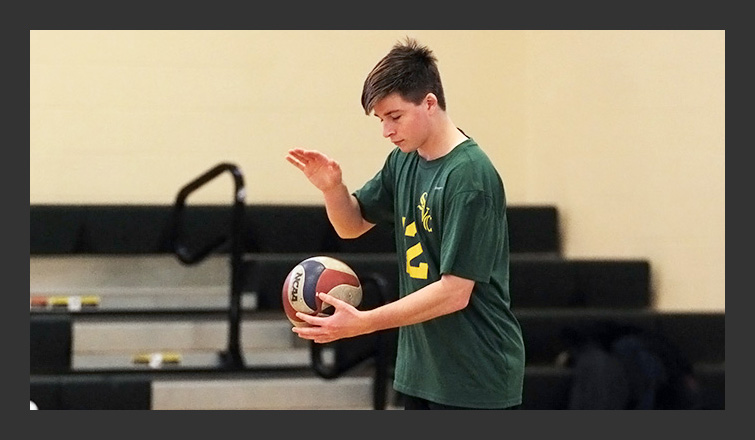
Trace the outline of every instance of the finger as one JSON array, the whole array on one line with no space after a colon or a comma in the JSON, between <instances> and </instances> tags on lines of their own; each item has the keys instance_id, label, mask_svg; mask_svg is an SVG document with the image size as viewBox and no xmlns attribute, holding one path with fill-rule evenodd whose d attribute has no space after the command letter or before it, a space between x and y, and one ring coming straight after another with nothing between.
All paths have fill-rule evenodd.
<instances>
[{"instance_id":1,"label":"finger","mask_svg":"<svg viewBox=\"0 0 755 440\"><path fill-rule=\"evenodd\" d=\"M341 307L345 305L350 305L350 304L336 297L329 294L320 291L317 295L323 302L331 305L337 308Z\"/></svg>"},{"instance_id":2,"label":"finger","mask_svg":"<svg viewBox=\"0 0 755 440\"><path fill-rule=\"evenodd\" d=\"M286 156L287 161L295 166L300 169L302 169L305 167L304 163L299 160L296 158L290 155Z\"/></svg>"},{"instance_id":3,"label":"finger","mask_svg":"<svg viewBox=\"0 0 755 440\"><path fill-rule=\"evenodd\" d=\"M316 150L307 150L299 148L296 148L289 151L293 154L293 155L305 163L309 161L329 160L328 156Z\"/></svg>"},{"instance_id":4,"label":"finger","mask_svg":"<svg viewBox=\"0 0 755 440\"><path fill-rule=\"evenodd\" d=\"M293 327L292 329L294 333L296 333L300 338L305 339L313 340L318 336L312 333L307 331L308 327Z\"/></svg>"},{"instance_id":5,"label":"finger","mask_svg":"<svg viewBox=\"0 0 755 440\"><path fill-rule=\"evenodd\" d=\"M291 149L290 151L289 149L287 156L295 159L303 163L306 162L306 157L304 154L303 150L299 149Z\"/></svg>"},{"instance_id":6,"label":"finger","mask_svg":"<svg viewBox=\"0 0 755 440\"><path fill-rule=\"evenodd\" d=\"M322 325L327 317L320 317L303 313L298 311L295 316L296 318L309 324L313 326L318 326Z\"/></svg>"},{"instance_id":7,"label":"finger","mask_svg":"<svg viewBox=\"0 0 755 440\"><path fill-rule=\"evenodd\" d=\"M306 150L299 148L293 148L288 151L288 154L294 157L301 159L305 157L306 157Z\"/></svg>"},{"instance_id":8,"label":"finger","mask_svg":"<svg viewBox=\"0 0 755 440\"><path fill-rule=\"evenodd\" d=\"M318 326L292 326L292 331L297 334L300 338L314 341L315 342L322 342L333 339L320 327Z\"/></svg>"},{"instance_id":9,"label":"finger","mask_svg":"<svg viewBox=\"0 0 755 440\"><path fill-rule=\"evenodd\" d=\"M332 170L338 172L340 172L340 166L338 162L334 160L329 160L327 164L328 167Z\"/></svg>"},{"instance_id":10,"label":"finger","mask_svg":"<svg viewBox=\"0 0 755 440\"><path fill-rule=\"evenodd\" d=\"M319 331L318 327L310 325L302 325L292 326L292 331L301 337L306 338L313 338Z\"/></svg>"}]
</instances>

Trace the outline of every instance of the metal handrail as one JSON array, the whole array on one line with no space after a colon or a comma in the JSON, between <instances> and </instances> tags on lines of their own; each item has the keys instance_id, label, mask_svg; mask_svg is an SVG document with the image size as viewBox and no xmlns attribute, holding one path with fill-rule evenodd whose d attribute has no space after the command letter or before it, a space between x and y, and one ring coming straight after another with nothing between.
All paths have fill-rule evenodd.
<instances>
[{"instance_id":1,"label":"metal handrail","mask_svg":"<svg viewBox=\"0 0 755 440\"><path fill-rule=\"evenodd\" d=\"M185 264L194 264L200 262L216 249L230 241L231 247L231 283L229 313L229 331L226 351L220 353L222 365L229 369L245 369L245 363L240 345L241 297L245 266L243 262L243 234L245 207L245 192L243 176L239 168L231 163L220 163L184 186L177 195L172 216L171 242L173 251L179 260ZM181 239L183 230L183 214L187 197L205 184L226 171L230 172L234 178L235 188L230 237L222 236L197 251L191 252ZM369 336L375 338L374 349L363 356L351 359L347 362L338 362L338 354L335 365L327 365L323 359L323 345L311 342L311 358L314 371L324 378L335 378L370 357L375 357L375 373L373 385L373 404L375 409L384 409L386 404L387 381L389 376L391 340L385 330ZM388 283L384 277L376 272L360 275L363 286L373 284L377 287L380 306L391 300L388 293ZM335 343L337 351L339 341Z\"/></svg>"},{"instance_id":2,"label":"metal handrail","mask_svg":"<svg viewBox=\"0 0 755 440\"><path fill-rule=\"evenodd\" d=\"M242 240L244 231L245 199L246 194L243 176L240 170L236 165L229 163L220 163L185 185L179 192L176 198L172 215L171 242L173 251L179 260L185 264L194 264L203 260L212 252L230 241L231 278L229 312L229 331L226 351L220 353L222 363L226 368L241 369L245 365L240 345L241 292L244 278L243 251L243 244ZM221 236L197 251L191 252L185 244L181 241L183 229L183 214L187 197L196 190L224 172L230 172L234 180L234 198L233 203L230 236Z\"/></svg>"}]
</instances>

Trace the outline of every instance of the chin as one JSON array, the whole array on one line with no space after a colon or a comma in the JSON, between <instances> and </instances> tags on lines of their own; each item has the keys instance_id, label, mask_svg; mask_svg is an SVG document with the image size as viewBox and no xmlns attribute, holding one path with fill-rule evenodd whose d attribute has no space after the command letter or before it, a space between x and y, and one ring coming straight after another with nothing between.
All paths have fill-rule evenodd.
<instances>
[{"instance_id":1,"label":"chin","mask_svg":"<svg viewBox=\"0 0 755 440\"><path fill-rule=\"evenodd\" d=\"M408 153L412 152L416 150L416 148L411 146L404 141L400 141L399 143L395 143L394 145L399 148L402 152L407 153Z\"/></svg>"}]
</instances>

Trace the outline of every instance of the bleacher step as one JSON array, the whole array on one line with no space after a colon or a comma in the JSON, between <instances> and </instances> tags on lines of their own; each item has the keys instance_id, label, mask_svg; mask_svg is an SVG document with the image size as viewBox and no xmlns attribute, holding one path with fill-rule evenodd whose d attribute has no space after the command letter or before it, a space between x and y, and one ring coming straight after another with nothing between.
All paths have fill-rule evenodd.
<instances>
[{"instance_id":1,"label":"bleacher step","mask_svg":"<svg viewBox=\"0 0 755 440\"><path fill-rule=\"evenodd\" d=\"M330 410L369 410L373 408L373 378L368 376L351 376L332 379L326 379L314 377L288 378L222 380L167 380L155 379L152 384L152 410L311 410L315 409Z\"/></svg>"},{"instance_id":2,"label":"bleacher step","mask_svg":"<svg viewBox=\"0 0 755 440\"><path fill-rule=\"evenodd\" d=\"M73 322L73 350L75 354L117 352L143 350L211 351L226 347L229 329L229 323L227 317L203 317L199 319L191 317L183 319L179 318L146 318L130 321L118 321L104 318L97 320L93 319L77 320ZM239 337L242 349L275 348L292 348L305 346L307 342L297 337L291 330L292 326L281 311L279 318L258 319L254 318L243 319L240 323Z\"/></svg>"},{"instance_id":3,"label":"bleacher step","mask_svg":"<svg viewBox=\"0 0 755 440\"><path fill-rule=\"evenodd\" d=\"M222 350L214 351L200 351L186 352L170 351L166 352L141 350L137 353L91 354L74 354L72 358L72 370L78 372L129 371L159 370L164 371L189 370L189 371L217 369L222 369ZM264 349L250 350L242 352L245 367L254 369L263 368L273 369L308 368L312 367L311 350L307 348ZM334 355L325 349L322 354L323 363L332 363ZM135 354L139 354L144 360L140 362L135 362ZM175 354L179 356L177 360L172 359Z\"/></svg>"}]
</instances>

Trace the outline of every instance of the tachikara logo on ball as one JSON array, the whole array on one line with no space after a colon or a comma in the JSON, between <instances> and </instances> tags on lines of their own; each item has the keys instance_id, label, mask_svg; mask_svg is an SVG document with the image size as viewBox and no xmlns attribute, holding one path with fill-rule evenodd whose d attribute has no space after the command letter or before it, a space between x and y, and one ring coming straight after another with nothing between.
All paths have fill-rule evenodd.
<instances>
[{"instance_id":1,"label":"tachikara logo on ball","mask_svg":"<svg viewBox=\"0 0 755 440\"><path fill-rule=\"evenodd\" d=\"M303 260L290 271L284 283L282 291L283 308L289 320L295 325L307 325L294 316L297 311L312 315L321 315L326 314L332 310L331 304L324 303L317 297L317 293L322 292L327 293L356 307L361 303L362 295L362 289L361 284L355 272L345 263L335 258L324 256L317 256Z\"/></svg>"}]
</instances>

